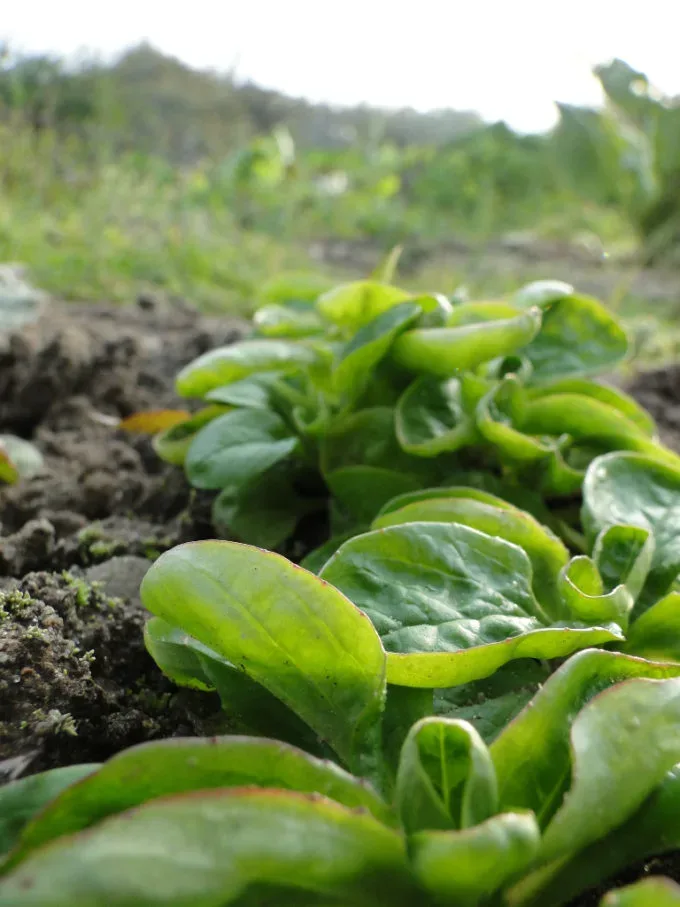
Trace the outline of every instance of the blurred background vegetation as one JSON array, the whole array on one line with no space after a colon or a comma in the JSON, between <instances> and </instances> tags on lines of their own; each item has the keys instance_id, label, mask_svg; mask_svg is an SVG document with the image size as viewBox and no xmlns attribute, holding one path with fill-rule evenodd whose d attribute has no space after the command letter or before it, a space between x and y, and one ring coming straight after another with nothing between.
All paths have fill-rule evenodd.
<instances>
[{"instance_id":1,"label":"blurred background vegetation","mask_svg":"<svg viewBox=\"0 0 680 907\"><path fill-rule=\"evenodd\" d=\"M363 106L346 110L296 99L224 76L197 71L143 43L110 64L14 54L8 46L0 49L0 261L22 261L40 286L65 298L128 300L149 289L188 297L204 308L246 311L255 303L261 281L284 269L320 269L332 276L366 272L393 244L404 244L403 282L447 291L464 279L476 292L501 293L509 282L536 276L565 278L621 307L632 318L647 317L639 296L659 303L654 313L677 317L680 258L680 99L661 97L642 74L618 59L596 70L608 100L602 110L560 105L560 122L550 133L519 135L502 123L486 124L473 112L386 111Z\"/></svg>"}]
</instances>

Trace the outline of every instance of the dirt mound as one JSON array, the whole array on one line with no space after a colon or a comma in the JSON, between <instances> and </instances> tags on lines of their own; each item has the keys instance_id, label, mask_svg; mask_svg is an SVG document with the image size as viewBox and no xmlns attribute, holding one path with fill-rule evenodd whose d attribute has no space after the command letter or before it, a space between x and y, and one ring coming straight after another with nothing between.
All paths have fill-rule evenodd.
<instances>
[{"instance_id":1,"label":"dirt mound","mask_svg":"<svg viewBox=\"0 0 680 907\"><path fill-rule=\"evenodd\" d=\"M17 758L32 771L71 762L98 760L143 739L195 732L217 705L209 698L184 694L160 677L144 649L141 634L145 614L136 593L149 558L179 542L211 535L207 500L189 489L181 471L159 462L147 438L126 435L115 428L116 420L140 409L177 406L172 379L181 365L213 346L230 342L240 334L242 325L230 319L207 318L185 308L147 306L134 308L51 306L37 322L0 338L0 430L32 440L46 457L42 474L0 490L0 682L0 760Z\"/></svg>"}]
</instances>

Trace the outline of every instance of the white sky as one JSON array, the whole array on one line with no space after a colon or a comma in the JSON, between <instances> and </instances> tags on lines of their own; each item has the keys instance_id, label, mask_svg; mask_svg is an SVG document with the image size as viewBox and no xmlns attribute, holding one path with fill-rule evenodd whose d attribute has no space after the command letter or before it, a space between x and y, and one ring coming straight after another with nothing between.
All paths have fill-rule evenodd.
<instances>
[{"instance_id":1,"label":"white sky","mask_svg":"<svg viewBox=\"0 0 680 907\"><path fill-rule=\"evenodd\" d=\"M550 127L556 118L553 100L594 105L600 101L599 86L591 74L592 65L618 56L645 72L658 87L670 94L680 94L680 55L677 24L680 20L680 0L647 0L637 4L614 0L332 0L178 0L115 0L106 4L91 0L0 0L0 39L8 39L16 50L71 53L86 49L108 56L144 39L195 67L227 70L235 66L238 76L293 94L340 104L368 103L392 107L476 109L488 120L504 119L517 129L531 131Z\"/></svg>"}]
</instances>

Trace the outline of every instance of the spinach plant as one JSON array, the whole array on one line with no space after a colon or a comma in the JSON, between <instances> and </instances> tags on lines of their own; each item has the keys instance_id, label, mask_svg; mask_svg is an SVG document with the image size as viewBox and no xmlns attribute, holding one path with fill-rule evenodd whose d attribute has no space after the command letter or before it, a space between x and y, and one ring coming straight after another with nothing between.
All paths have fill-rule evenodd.
<instances>
[{"instance_id":1,"label":"spinach plant","mask_svg":"<svg viewBox=\"0 0 680 907\"><path fill-rule=\"evenodd\" d=\"M598 454L621 449L653 456L676 468L680 460L657 441L653 421L628 395L593 380L592 375L612 368L626 355L626 334L602 305L552 280L528 285L504 302L467 302L434 294L415 295L375 279L341 285L316 297L268 304L255 313L251 337L206 353L180 371L176 383L180 396L201 399L204 408L154 436L159 456L184 467L193 486L218 492L212 511L219 532L267 548L278 548L305 515L320 514L324 533L340 537L367 527L390 498L435 486L469 484L465 474L473 467L490 481L501 479L517 493L530 483L535 506L550 501L560 533L570 536L572 522L562 505L579 493L587 466Z\"/></svg>"},{"instance_id":2,"label":"spinach plant","mask_svg":"<svg viewBox=\"0 0 680 907\"><path fill-rule=\"evenodd\" d=\"M433 715L433 696L416 661L412 672L391 680L390 656L367 616L327 582L273 554L227 541L185 545L160 557L143 582L143 601L154 614L147 628L148 646L168 675L189 686L217 689L223 697L254 706L256 721L266 707L291 738L302 734L302 748L256 736L164 741L131 748L101 766L90 765L38 775L0 788L0 907L83 907L100 903L147 905L361 904L559 906L639 860L680 846L680 664L656 662L622 653L589 648L571 657L541 685L528 706L487 741L472 723L454 715ZM648 903L659 889L667 899L675 895L667 883L614 893L614 903ZM331 762L305 750L307 744L332 751ZM480 532L463 526L467 539Z\"/></svg>"}]
</instances>

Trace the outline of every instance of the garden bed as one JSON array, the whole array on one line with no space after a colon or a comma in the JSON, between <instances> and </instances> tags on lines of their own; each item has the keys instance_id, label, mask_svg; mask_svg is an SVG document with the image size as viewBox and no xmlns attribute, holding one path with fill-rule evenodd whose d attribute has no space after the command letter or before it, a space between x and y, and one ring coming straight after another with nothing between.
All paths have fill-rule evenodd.
<instances>
[{"instance_id":1,"label":"garden bed","mask_svg":"<svg viewBox=\"0 0 680 907\"><path fill-rule=\"evenodd\" d=\"M160 462L147 438L117 431L117 421L139 410L177 406L172 383L179 368L203 352L238 337L241 325L227 318L206 318L186 308L154 305L145 300L135 308L52 306L37 322L2 338L0 353L0 430L33 440L47 459L44 473L1 490L0 580L4 613L0 618L0 696L3 706L0 728L0 781L62 765L103 760L134 743L172 736L206 734L225 730L217 696L181 690L161 675L144 648L142 630L146 615L138 595L138 585L151 559L179 542L210 537L210 494L190 490L181 470ZM672 368L640 374L628 389L656 417L664 443L680 451L680 369ZM680 878L676 854L633 868L627 881L653 871ZM574 902L583 905L598 902L593 894Z\"/></svg>"}]
</instances>

